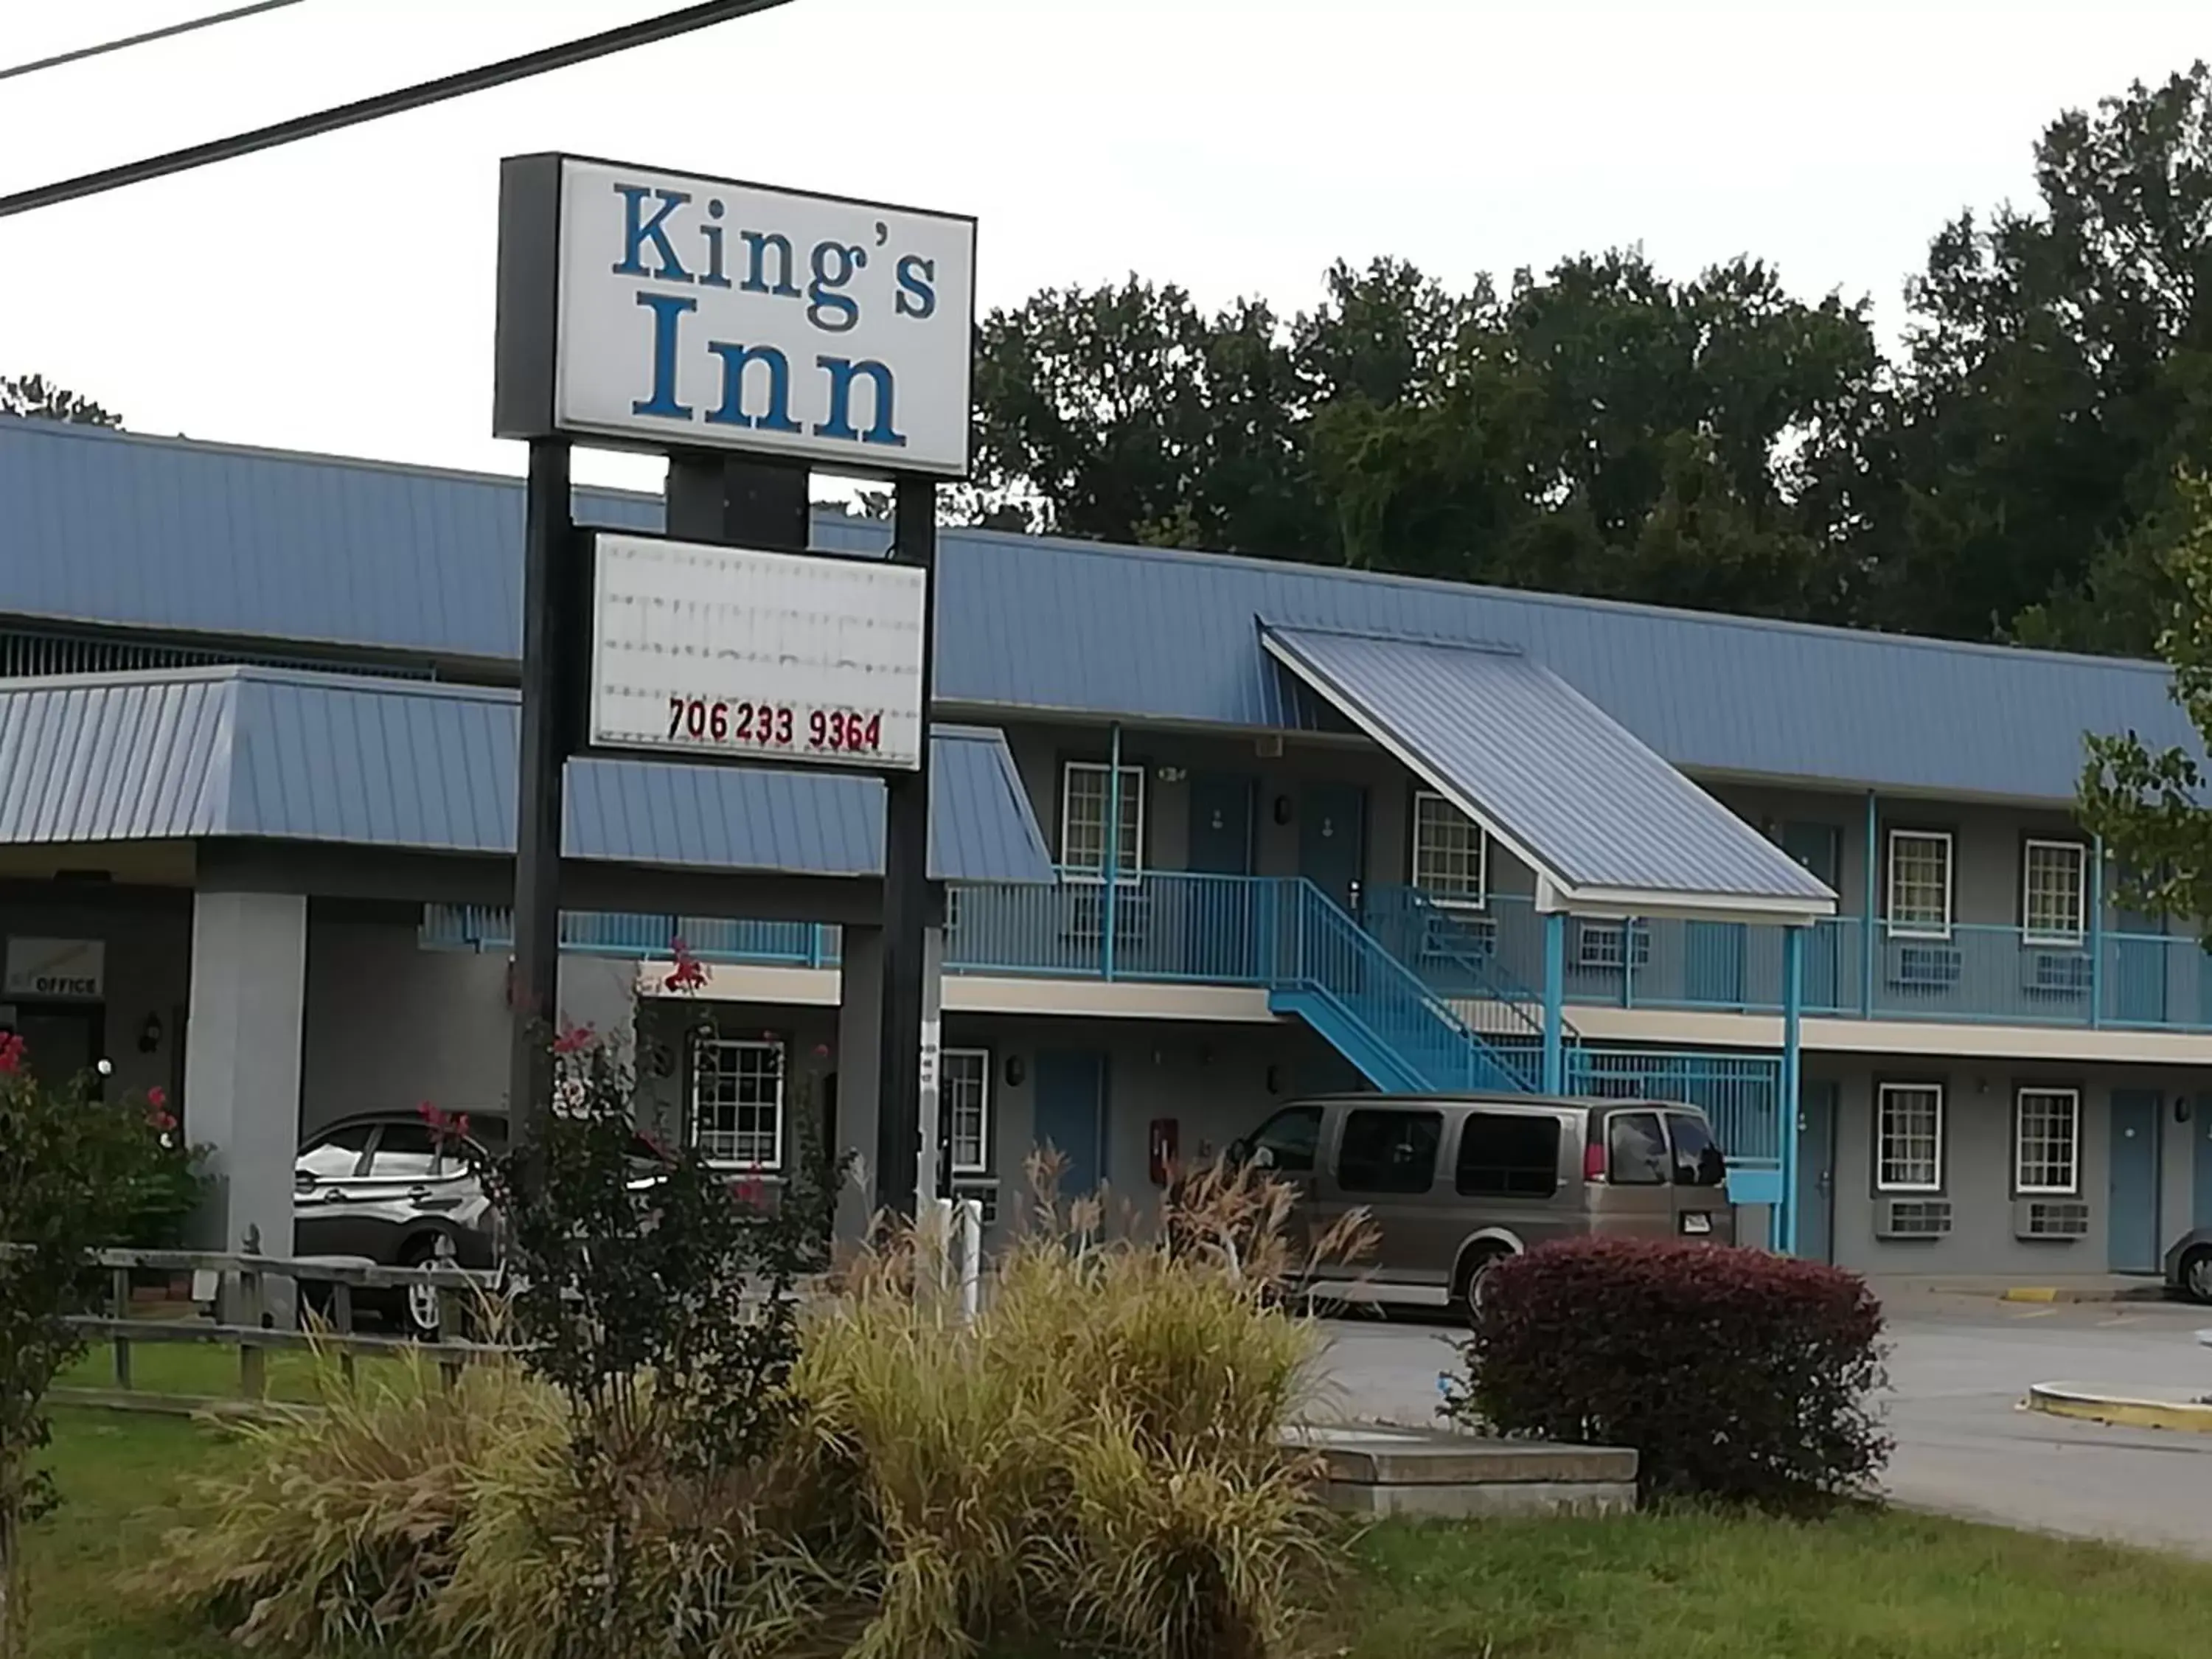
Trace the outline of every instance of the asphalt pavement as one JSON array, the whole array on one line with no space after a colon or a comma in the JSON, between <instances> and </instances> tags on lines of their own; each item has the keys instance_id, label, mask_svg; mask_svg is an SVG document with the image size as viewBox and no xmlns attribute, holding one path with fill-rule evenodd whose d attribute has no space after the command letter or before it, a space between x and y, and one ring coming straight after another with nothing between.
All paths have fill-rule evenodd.
<instances>
[{"instance_id":1,"label":"asphalt pavement","mask_svg":"<svg viewBox=\"0 0 2212 1659\"><path fill-rule=\"evenodd\" d=\"M2212 1435L2114 1429L2027 1412L2021 1404L2032 1383L2058 1381L2191 1389L2212 1395L2212 1350L2198 1345L2196 1332L2212 1326L2212 1309L2153 1304L2016 1304L1921 1293L1890 1304L1890 1389L1881 1403L1896 1445L1885 1484L1893 1502L2038 1530L2176 1548L2212 1559ZM1331 1321L1327 1409L1347 1418L1409 1425L1432 1422L1438 1402L1437 1375L1455 1364L1449 1326L1393 1321Z\"/></svg>"}]
</instances>

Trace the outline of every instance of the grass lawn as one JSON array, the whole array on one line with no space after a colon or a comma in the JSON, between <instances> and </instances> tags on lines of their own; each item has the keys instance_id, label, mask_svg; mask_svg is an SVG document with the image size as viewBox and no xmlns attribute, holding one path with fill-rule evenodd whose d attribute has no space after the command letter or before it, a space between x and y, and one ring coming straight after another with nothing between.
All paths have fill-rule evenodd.
<instances>
[{"instance_id":1,"label":"grass lawn","mask_svg":"<svg viewBox=\"0 0 2212 1659\"><path fill-rule=\"evenodd\" d=\"M1863 1513L1810 1526L1695 1516L1376 1528L1359 1544L1354 1578L1315 1633L1315 1651L1355 1659L2003 1659L2060 1653L2069 1659L2164 1659L2212 1653L2212 1565L1911 1516ZM185 1484L231 1454L217 1433L185 1422L69 1409L58 1413L52 1462L66 1504L30 1535L35 1659L234 1659L237 1650L210 1633L179 1629L120 1601L113 1582L181 1517Z\"/></svg>"},{"instance_id":2,"label":"grass lawn","mask_svg":"<svg viewBox=\"0 0 2212 1659\"><path fill-rule=\"evenodd\" d=\"M134 1344L131 1358L133 1392L200 1399L228 1399L241 1397L239 1349L217 1344ZM308 1352L272 1352L266 1353L267 1397L276 1401L310 1402L317 1398L314 1379L316 1357ZM57 1378L57 1385L112 1390L116 1386L111 1346L98 1345ZM410 1375L410 1360L373 1355L356 1360L358 1375L379 1376L397 1387Z\"/></svg>"}]
</instances>

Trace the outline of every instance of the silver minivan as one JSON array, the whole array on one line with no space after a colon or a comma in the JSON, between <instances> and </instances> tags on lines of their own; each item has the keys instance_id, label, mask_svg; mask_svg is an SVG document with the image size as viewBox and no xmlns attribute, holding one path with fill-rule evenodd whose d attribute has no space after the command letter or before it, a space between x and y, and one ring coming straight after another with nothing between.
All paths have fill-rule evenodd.
<instances>
[{"instance_id":1,"label":"silver minivan","mask_svg":"<svg viewBox=\"0 0 2212 1659\"><path fill-rule=\"evenodd\" d=\"M1372 1255L1352 1267L1323 1265L1308 1288L1322 1300L1467 1308L1482 1273L1497 1261L1556 1239L1595 1234L1735 1242L1725 1160L1701 1109L1680 1103L1545 1097L1361 1094L1309 1099L1287 1105L1228 1150L1231 1161L1265 1170L1301 1191L1291 1227L1317 1237L1354 1208L1365 1211L1377 1236Z\"/></svg>"}]
</instances>

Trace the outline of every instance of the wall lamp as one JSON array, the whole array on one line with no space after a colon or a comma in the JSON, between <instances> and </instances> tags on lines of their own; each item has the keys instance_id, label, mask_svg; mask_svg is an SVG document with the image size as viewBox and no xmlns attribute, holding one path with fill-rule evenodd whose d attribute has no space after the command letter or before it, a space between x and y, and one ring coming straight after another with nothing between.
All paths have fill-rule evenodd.
<instances>
[{"instance_id":1,"label":"wall lamp","mask_svg":"<svg viewBox=\"0 0 2212 1659\"><path fill-rule=\"evenodd\" d=\"M143 1054L151 1054L158 1051L161 1045L165 1033L164 1025L157 1012L148 1015L139 1031L137 1042L138 1051Z\"/></svg>"}]
</instances>

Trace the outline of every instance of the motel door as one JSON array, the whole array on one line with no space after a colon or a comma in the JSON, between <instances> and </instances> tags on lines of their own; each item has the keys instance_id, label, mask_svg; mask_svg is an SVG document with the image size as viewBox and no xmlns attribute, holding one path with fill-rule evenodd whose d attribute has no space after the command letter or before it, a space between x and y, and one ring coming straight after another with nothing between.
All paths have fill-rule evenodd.
<instances>
[{"instance_id":1,"label":"motel door","mask_svg":"<svg viewBox=\"0 0 2212 1659\"><path fill-rule=\"evenodd\" d=\"M1357 911L1357 890L1364 877L1364 831L1367 793L1354 786L1316 785L1304 790L1299 809L1299 871L1335 903L1351 911Z\"/></svg>"},{"instance_id":2,"label":"motel door","mask_svg":"<svg viewBox=\"0 0 2212 1659\"><path fill-rule=\"evenodd\" d=\"M1190 781L1187 867L1195 878L1182 884L1181 923L1182 936L1176 965L1183 972L1205 980L1249 980L1258 973L1252 885L1241 878L1251 875L1253 866L1255 781L1249 775L1197 774Z\"/></svg>"},{"instance_id":3,"label":"motel door","mask_svg":"<svg viewBox=\"0 0 2212 1659\"><path fill-rule=\"evenodd\" d=\"M1840 928L1817 926L1807 929L1803 947L1803 1005L1807 1009L1832 1010L1840 1006ZM1795 822L1784 825L1780 843L1784 852L1832 890L1840 891L1840 830L1834 824Z\"/></svg>"},{"instance_id":4,"label":"motel door","mask_svg":"<svg viewBox=\"0 0 2212 1659\"><path fill-rule=\"evenodd\" d=\"M2156 1091L2114 1090L2111 1098L2110 1120L2108 1232L2108 1269L2118 1273L2151 1273L2160 1270L2160 1212L2161 1108L2163 1097Z\"/></svg>"}]
</instances>

